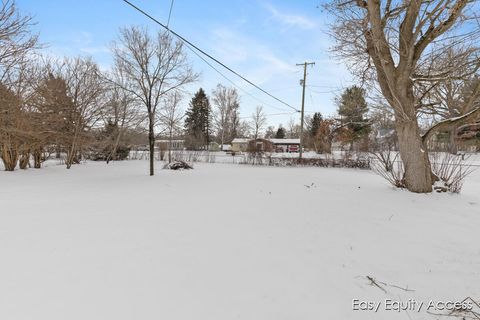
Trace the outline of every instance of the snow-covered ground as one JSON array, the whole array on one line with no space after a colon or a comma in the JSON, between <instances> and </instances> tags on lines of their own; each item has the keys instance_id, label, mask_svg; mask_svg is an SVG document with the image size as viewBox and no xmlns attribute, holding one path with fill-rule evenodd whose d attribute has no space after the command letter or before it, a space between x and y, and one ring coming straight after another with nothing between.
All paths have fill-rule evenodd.
<instances>
[{"instance_id":1,"label":"snow-covered ground","mask_svg":"<svg viewBox=\"0 0 480 320\"><path fill-rule=\"evenodd\" d=\"M469 296L480 301L480 172L476 171L468 180L461 195L439 194L420 195L392 189L371 171L324 168L282 168L219 164L195 164L195 170L179 171L158 170L155 177L147 177L147 161L130 161L110 164L90 163L74 166L69 172L62 166L51 165L43 169L0 173L0 320L131 320L135 319L202 320L246 319L250 320L387 319L438 319L426 313L425 306L420 311L385 311L385 299L407 302L412 298L419 302L462 300ZM377 312L352 310L353 299L383 303ZM380 287L374 286L367 276L372 277Z\"/></svg>"}]
</instances>

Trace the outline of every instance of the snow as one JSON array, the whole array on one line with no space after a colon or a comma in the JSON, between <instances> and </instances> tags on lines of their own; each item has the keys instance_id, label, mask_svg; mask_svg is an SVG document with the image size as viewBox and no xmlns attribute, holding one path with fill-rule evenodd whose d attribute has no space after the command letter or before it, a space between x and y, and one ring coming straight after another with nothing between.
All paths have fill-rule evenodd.
<instances>
[{"instance_id":1,"label":"snow","mask_svg":"<svg viewBox=\"0 0 480 320\"><path fill-rule=\"evenodd\" d=\"M477 170L467 182L461 195L437 194L421 195L393 189L370 171L326 168L280 168L225 164L194 164L194 170L182 171L158 170L155 177L147 176L147 161L127 161L114 163L89 163L75 166L69 171L52 163L44 169L0 173L0 319L17 320L88 320L167 319L171 320L284 319L437 319L424 311L385 311L383 304L377 311L352 311L352 299L382 302L386 299L423 301L462 300L468 296L480 300L480 251L478 232L480 221L480 175ZM387 292L371 285L366 276L374 278ZM394 286L416 290L405 291Z\"/></svg>"}]
</instances>

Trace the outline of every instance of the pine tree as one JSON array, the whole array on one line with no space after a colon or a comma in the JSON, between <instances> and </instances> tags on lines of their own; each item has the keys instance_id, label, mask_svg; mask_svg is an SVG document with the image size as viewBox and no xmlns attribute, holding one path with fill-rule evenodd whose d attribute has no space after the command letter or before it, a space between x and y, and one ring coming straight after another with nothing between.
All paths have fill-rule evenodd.
<instances>
[{"instance_id":1,"label":"pine tree","mask_svg":"<svg viewBox=\"0 0 480 320\"><path fill-rule=\"evenodd\" d=\"M353 86L346 89L337 101L338 109L338 113L341 117L340 121L343 126L344 123L348 130L348 134L344 135L347 143L350 143L350 147L353 148L353 143L358 140L368 135L370 131L369 121L366 117L368 110L368 105L365 98L366 93L364 89L357 86Z\"/></svg>"},{"instance_id":2,"label":"pine tree","mask_svg":"<svg viewBox=\"0 0 480 320\"><path fill-rule=\"evenodd\" d=\"M280 125L275 135L275 138L278 139L284 139L286 135L286 130L281 126Z\"/></svg>"},{"instance_id":3,"label":"pine tree","mask_svg":"<svg viewBox=\"0 0 480 320\"><path fill-rule=\"evenodd\" d=\"M195 94L191 101L190 100L189 108L186 113L185 128L187 143L187 148L196 149L208 146L210 141L211 129L211 107L207 96L201 87Z\"/></svg>"},{"instance_id":4,"label":"pine tree","mask_svg":"<svg viewBox=\"0 0 480 320\"><path fill-rule=\"evenodd\" d=\"M321 123L323 120L323 118L320 112L316 112L311 119L311 120L309 128L310 134L311 137L315 137L320 127Z\"/></svg>"}]
</instances>

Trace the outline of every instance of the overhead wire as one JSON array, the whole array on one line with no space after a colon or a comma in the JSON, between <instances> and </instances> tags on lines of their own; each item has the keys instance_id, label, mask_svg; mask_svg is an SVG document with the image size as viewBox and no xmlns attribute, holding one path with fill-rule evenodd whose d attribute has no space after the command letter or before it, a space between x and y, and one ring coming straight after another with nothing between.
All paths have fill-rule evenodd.
<instances>
[{"instance_id":1,"label":"overhead wire","mask_svg":"<svg viewBox=\"0 0 480 320\"><path fill-rule=\"evenodd\" d=\"M297 112L284 112L282 113L266 114L265 115L266 117L275 116L288 115L292 115L296 113ZM252 116L242 116L244 117L240 117L240 119L245 119L252 118Z\"/></svg>"},{"instance_id":2,"label":"overhead wire","mask_svg":"<svg viewBox=\"0 0 480 320\"><path fill-rule=\"evenodd\" d=\"M297 112L299 112L299 110L286 102L273 95L264 89L254 83L213 56L201 49L190 41L159 21L155 18L131 2L127 0L121 0L154 22L162 27L182 41L190 46L192 50L194 49L232 73L257 89L270 97L280 103ZM208 65L212 67L211 63Z\"/></svg>"}]
</instances>

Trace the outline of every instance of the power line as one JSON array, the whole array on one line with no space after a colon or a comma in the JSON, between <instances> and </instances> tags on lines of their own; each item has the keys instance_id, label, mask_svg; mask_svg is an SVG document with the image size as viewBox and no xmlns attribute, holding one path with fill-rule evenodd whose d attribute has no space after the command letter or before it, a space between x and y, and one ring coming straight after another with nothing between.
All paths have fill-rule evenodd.
<instances>
[{"instance_id":1,"label":"power line","mask_svg":"<svg viewBox=\"0 0 480 320\"><path fill-rule=\"evenodd\" d=\"M296 113L297 112L285 112L283 113L266 114L265 115L266 117L275 116L288 115L292 115ZM245 117L240 117L240 119L245 119L252 118L252 116L243 116Z\"/></svg>"},{"instance_id":2,"label":"power line","mask_svg":"<svg viewBox=\"0 0 480 320\"><path fill-rule=\"evenodd\" d=\"M298 89L299 86L297 85L293 86L291 86L280 88L271 89L268 91L272 92L275 92L289 90Z\"/></svg>"},{"instance_id":3,"label":"power line","mask_svg":"<svg viewBox=\"0 0 480 320\"><path fill-rule=\"evenodd\" d=\"M320 91L314 90L310 87L314 87L315 86L308 85L307 87L309 88L310 92L312 92L318 94L333 93L337 93L343 89L340 88L324 91Z\"/></svg>"},{"instance_id":4,"label":"power line","mask_svg":"<svg viewBox=\"0 0 480 320\"><path fill-rule=\"evenodd\" d=\"M209 54L204 51L188 40L171 29L167 26L163 24L152 16L127 0L121 0L148 18L168 31L174 35L185 43L186 43L207 57L223 67L243 80L280 103L298 112L299 110L287 103L271 94L251 81L223 63Z\"/></svg>"},{"instance_id":5,"label":"power line","mask_svg":"<svg viewBox=\"0 0 480 320\"><path fill-rule=\"evenodd\" d=\"M311 93L311 88L310 88L307 86L308 91L312 105L313 106L315 106L315 104L313 100L312 91Z\"/></svg>"},{"instance_id":6,"label":"power line","mask_svg":"<svg viewBox=\"0 0 480 320\"><path fill-rule=\"evenodd\" d=\"M338 88L334 86L320 85L314 85L310 84L309 86L311 87L324 88Z\"/></svg>"},{"instance_id":7,"label":"power line","mask_svg":"<svg viewBox=\"0 0 480 320\"><path fill-rule=\"evenodd\" d=\"M232 80L225 75L219 70L209 62L189 45L190 44L186 43L186 47L190 50L198 57L203 61L221 76L229 82L235 87L246 94L247 95L256 100L262 104L270 107L277 110L281 111L286 110L268 104L259 99L250 93L246 90L239 86Z\"/></svg>"}]
</instances>

